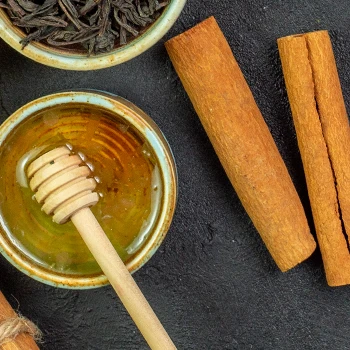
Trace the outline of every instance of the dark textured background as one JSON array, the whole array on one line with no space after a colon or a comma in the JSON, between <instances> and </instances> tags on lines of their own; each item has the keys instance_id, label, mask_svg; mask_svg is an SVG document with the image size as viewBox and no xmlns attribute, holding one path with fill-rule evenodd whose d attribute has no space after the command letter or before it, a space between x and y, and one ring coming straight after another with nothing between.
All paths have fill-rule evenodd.
<instances>
[{"instance_id":1,"label":"dark textured background","mask_svg":"<svg viewBox=\"0 0 350 350\"><path fill-rule=\"evenodd\" d=\"M135 274L135 278L179 349L350 349L350 287L330 288L326 284L319 250L309 260L286 274L279 272L242 207L226 176L169 60L163 44L166 39L184 31L209 16L214 15L226 36L256 98L290 172L311 221L303 173L283 82L276 44L276 38L290 34L327 28L331 33L346 103L350 104L350 43L349 22L350 8L347 0L301 0L297 1L265 0L189 0L180 18L165 38L150 50L130 62L108 69L92 72L66 72L43 66L27 59L0 41L0 115L2 120L28 101L59 90L83 88L101 89L120 95L130 100L151 115L161 128L171 144L177 161L179 176L179 201L173 224L163 245L147 265ZM14 307L18 306L16 299L20 302L20 311L39 325L44 334L43 350L62 349L148 349L128 315L110 287L86 291L74 291L50 288L25 276L0 257L0 288Z\"/></svg>"}]
</instances>

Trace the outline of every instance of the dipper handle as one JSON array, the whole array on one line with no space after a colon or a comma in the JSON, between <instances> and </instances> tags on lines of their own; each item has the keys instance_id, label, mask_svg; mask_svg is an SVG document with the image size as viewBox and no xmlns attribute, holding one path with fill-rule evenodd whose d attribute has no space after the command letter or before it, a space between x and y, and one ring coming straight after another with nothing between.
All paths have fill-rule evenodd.
<instances>
[{"instance_id":1,"label":"dipper handle","mask_svg":"<svg viewBox=\"0 0 350 350\"><path fill-rule=\"evenodd\" d=\"M72 215L71 219L83 239L116 292L120 299L151 348L160 350L171 349L177 349L160 322L123 262L108 239L95 217L89 208L85 208Z\"/></svg>"}]
</instances>

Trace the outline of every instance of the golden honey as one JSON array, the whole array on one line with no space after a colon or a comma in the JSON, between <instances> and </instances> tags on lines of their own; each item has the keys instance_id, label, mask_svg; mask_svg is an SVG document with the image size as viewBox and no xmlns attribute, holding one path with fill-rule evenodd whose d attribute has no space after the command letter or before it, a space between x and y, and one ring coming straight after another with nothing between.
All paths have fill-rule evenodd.
<instances>
[{"instance_id":1,"label":"golden honey","mask_svg":"<svg viewBox=\"0 0 350 350\"><path fill-rule=\"evenodd\" d=\"M100 269L71 222L59 225L52 222L52 218L41 211L41 205L36 202L29 187L25 172L31 161L53 148L64 145L68 146L86 162L98 183L96 190L100 197L98 204L92 207L92 211L121 257L126 262L134 256L147 240L158 219L163 188L162 179L156 159L147 143L130 124L101 109L70 105L42 111L33 115L13 129L2 145L0 156L0 209L1 225L8 241L26 257L44 268L58 273L89 276L100 274Z\"/></svg>"}]
</instances>

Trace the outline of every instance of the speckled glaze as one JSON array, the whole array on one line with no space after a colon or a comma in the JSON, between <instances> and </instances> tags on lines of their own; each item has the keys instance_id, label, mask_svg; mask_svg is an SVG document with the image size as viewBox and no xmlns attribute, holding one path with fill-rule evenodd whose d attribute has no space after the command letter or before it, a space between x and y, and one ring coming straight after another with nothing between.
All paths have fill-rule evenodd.
<instances>
[{"instance_id":1,"label":"speckled glaze","mask_svg":"<svg viewBox=\"0 0 350 350\"><path fill-rule=\"evenodd\" d=\"M144 33L128 44L122 47L116 49L111 52L88 57L82 54L68 53L62 49L55 48L38 43L32 43L28 45L23 49L20 41L24 38L24 34L16 27L10 21L4 11L0 7L0 37L11 46L19 52L28 57L40 63L57 68L72 70L95 70L110 67L127 61L139 55L148 49L161 39L168 31L177 19L181 12L187 0L171 0L169 4L164 10L162 14L152 26Z\"/></svg>"},{"instance_id":2,"label":"speckled glaze","mask_svg":"<svg viewBox=\"0 0 350 350\"><path fill-rule=\"evenodd\" d=\"M59 93L43 97L27 104L11 115L0 127L0 147L13 128L38 111L59 105L75 104L88 104L108 110L116 114L137 129L148 142L157 158L163 180L163 196L159 218L150 237L134 257L126 265L129 271L133 273L143 266L154 254L162 242L170 226L176 205L177 193L177 177L176 168L172 153L167 142L159 129L152 119L141 110L130 102L120 97L99 91L89 91L83 92L74 91ZM21 254L15 247L8 242L0 227L0 253L12 264L30 277L47 284L58 287L80 289L92 288L102 286L108 283L107 279L104 275L89 277L74 276L55 273L41 267Z\"/></svg>"}]
</instances>

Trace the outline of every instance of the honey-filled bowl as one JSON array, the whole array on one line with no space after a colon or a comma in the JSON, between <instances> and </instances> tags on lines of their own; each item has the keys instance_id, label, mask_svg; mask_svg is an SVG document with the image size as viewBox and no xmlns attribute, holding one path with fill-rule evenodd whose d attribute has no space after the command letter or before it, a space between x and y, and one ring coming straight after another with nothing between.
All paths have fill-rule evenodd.
<instances>
[{"instance_id":1,"label":"honey-filled bowl","mask_svg":"<svg viewBox=\"0 0 350 350\"><path fill-rule=\"evenodd\" d=\"M177 194L177 177L175 163L169 146L163 135L151 118L130 102L111 94L92 91L72 91L46 96L29 103L12 114L0 127L0 233L0 252L12 264L30 277L50 285L67 288L91 288L106 285L108 281L71 222L61 225L54 223L51 217L42 212L29 187L26 174L27 166L42 154L59 146L66 145L86 163L97 183L96 190L100 197L99 202L91 209L130 272L135 272L149 260L161 244L170 226L175 209Z\"/></svg>"},{"instance_id":2,"label":"honey-filled bowl","mask_svg":"<svg viewBox=\"0 0 350 350\"><path fill-rule=\"evenodd\" d=\"M0 8L0 37L17 51L35 61L52 67L69 70L95 70L110 67L127 61L139 55L151 47L156 43L165 35L175 22L179 16L187 0L171 0L161 12L156 20L151 24L141 28L138 35L134 39L130 38L125 45L121 46L116 43L114 49L108 52L88 55L88 52L77 49L77 45L71 45L55 46L44 43L33 41L23 48L22 41L26 36L25 32L12 23L5 9ZM83 28L87 23L82 23ZM71 30L68 26L67 32ZM23 8L23 13L27 14ZM110 21L115 21L112 17ZM101 42L101 46L106 45ZM96 4L101 1L95 1ZM16 7L20 6L16 3Z\"/></svg>"}]
</instances>

